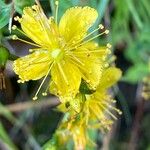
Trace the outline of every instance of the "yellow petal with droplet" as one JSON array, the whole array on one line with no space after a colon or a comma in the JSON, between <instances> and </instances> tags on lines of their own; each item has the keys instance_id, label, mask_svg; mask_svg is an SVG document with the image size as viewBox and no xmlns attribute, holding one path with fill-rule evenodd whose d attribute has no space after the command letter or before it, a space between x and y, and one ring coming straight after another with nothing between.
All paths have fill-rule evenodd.
<instances>
[{"instance_id":1,"label":"yellow petal with droplet","mask_svg":"<svg viewBox=\"0 0 150 150\"><path fill-rule=\"evenodd\" d=\"M111 67L107 69L103 72L101 80L99 85L97 91L101 91L101 90L105 89L105 90L113 85L120 79L122 74L121 70L115 67Z\"/></svg>"},{"instance_id":2,"label":"yellow petal with droplet","mask_svg":"<svg viewBox=\"0 0 150 150\"><path fill-rule=\"evenodd\" d=\"M70 97L76 97L74 96L78 93L80 84L81 82L81 75L79 70L76 66L72 64L68 61L62 60L62 61L55 64L54 65L51 71L52 79L55 85L55 87L57 90L58 95L59 95L62 102L65 98L65 101L67 101L67 96L70 100Z\"/></svg>"},{"instance_id":3,"label":"yellow petal with droplet","mask_svg":"<svg viewBox=\"0 0 150 150\"><path fill-rule=\"evenodd\" d=\"M48 71L51 61L51 60L47 53L43 52L35 52L35 53L28 55L24 57L18 59L14 61L13 67L16 74L18 74L21 81L23 81L36 80L41 78L46 75L46 74Z\"/></svg>"},{"instance_id":4,"label":"yellow petal with droplet","mask_svg":"<svg viewBox=\"0 0 150 150\"><path fill-rule=\"evenodd\" d=\"M62 17L60 21L59 26L60 35L63 37L64 37L65 41L71 43L77 42L83 38L86 34L88 29L92 26L96 19L98 15L97 11L95 9L88 7L75 7L68 9Z\"/></svg>"},{"instance_id":5,"label":"yellow petal with droplet","mask_svg":"<svg viewBox=\"0 0 150 150\"><path fill-rule=\"evenodd\" d=\"M58 47L58 41L56 40L55 31L52 30L54 29L50 26L48 18L46 17L44 13L39 6L36 5L32 7L28 7L24 8L22 18L20 24L21 22L21 27L23 31L24 31L26 35L36 43L44 47L47 47L54 48Z\"/></svg>"}]
</instances>

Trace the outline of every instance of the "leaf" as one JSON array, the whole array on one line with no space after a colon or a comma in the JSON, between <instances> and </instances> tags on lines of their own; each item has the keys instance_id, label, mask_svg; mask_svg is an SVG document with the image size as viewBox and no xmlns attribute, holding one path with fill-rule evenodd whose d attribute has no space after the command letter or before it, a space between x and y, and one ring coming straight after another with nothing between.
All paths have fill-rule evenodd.
<instances>
[{"instance_id":1,"label":"leaf","mask_svg":"<svg viewBox=\"0 0 150 150\"><path fill-rule=\"evenodd\" d=\"M7 61L9 56L9 52L8 49L0 45L0 67L4 67Z\"/></svg>"},{"instance_id":2,"label":"leaf","mask_svg":"<svg viewBox=\"0 0 150 150\"><path fill-rule=\"evenodd\" d=\"M0 141L4 142L2 143L8 148L6 149L13 150L17 150L16 146L15 146L9 137L1 122L0 123Z\"/></svg>"},{"instance_id":3,"label":"leaf","mask_svg":"<svg viewBox=\"0 0 150 150\"><path fill-rule=\"evenodd\" d=\"M6 5L2 0L0 0L0 30L2 28L9 23L10 16L11 10L11 4Z\"/></svg>"},{"instance_id":4,"label":"leaf","mask_svg":"<svg viewBox=\"0 0 150 150\"><path fill-rule=\"evenodd\" d=\"M124 81L127 81L132 83L136 83L142 81L143 78L147 75L148 75L149 71L149 66L148 65L146 66L147 65L140 63L142 64L138 64L132 67L130 67L123 78Z\"/></svg>"},{"instance_id":5,"label":"leaf","mask_svg":"<svg viewBox=\"0 0 150 150\"><path fill-rule=\"evenodd\" d=\"M1 115L8 119L9 121L14 122L17 120L15 118L10 111L4 106L0 103L0 115Z\"/></svg>"}]
</instances>

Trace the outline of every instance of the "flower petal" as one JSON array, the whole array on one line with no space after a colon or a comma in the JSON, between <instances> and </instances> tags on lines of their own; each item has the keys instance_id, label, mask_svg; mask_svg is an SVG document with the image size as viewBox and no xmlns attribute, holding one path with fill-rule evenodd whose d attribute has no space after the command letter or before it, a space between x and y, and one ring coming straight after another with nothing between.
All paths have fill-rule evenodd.
<instances>
[{"instance_id":1,"label":"flower petal","mask_svg":"<svg viewBox=\"0 0 150 150\"><path fill-rule=\"evenodd\" d=\"M121 71L121 70L115 67L111 67L107 69L103 72L102 76L101 81L98 87L98 91L100 91L104 89L104 90L110 87L116 83L121 77L122 72Z\"/></svg>"},{"instance_id":2,"label":"flower petal","mask_svg":"<svg viewBox=\"0 0 150 150\"><path fill-rule=\"evenodd\" d=\"M97 11L95 9L88 7L74 7L69 9L68 9L64 15L62 17L60 21L59 26L60 35L64 38L67 43L70 42L72 43L77 42L83 38L86 34L87 31L92 25L95 21L98 15Z\"/></svg>"},{"instance_id":3,"label":"flower petal","mask_svg":"<svg viewBox=\"0 0 150 150\"><path fill-rule=\"evenodd\" d=\"M35 5L31 8L32 7L28 7L24 8L23 13L23 15L21 21L21 26L22 30L26 33L26 35L36 43L42 46L46 47L50 47L50 48L54 47L58 47L56 45L58 44L55 36L55 32L50 24L50 22L47 17L46 17L44 13L39 6Z\"/></svg>"},{"instance_id":4,"label":"flower petal","mask_svg":"<svg viewBox=\"0 0 150 150\"><path fill-rule=\"evenodd\" d=\"M102 72L103 67L104 63L104 58L107 56L108 52L105 48L99 48L93 41L92 43L88 43L85 45L72 52L74 54L70 55L70 57L73 62L74 63L77 65L80 70L82 74L82 78L89 84L92 89L94 89L98 86Z\"/></svg>"},{"instance_id":5,"label":"flower petal","mask_svg":"<svg viewBox=\"0 0 150 150\"><path fill-rule=\"evenodd\" d=\"M70 100L70 97L76 97L74 96L78 93L80 84L81 82L81 76L80 72L76 66L72 64L68 61L63 61L65 62L61 62L54 64L54 65L51 71L52 79L55 85L56 90L57 88L58 95L60 95L62 102L65 98L65 101L68 101L67 96Z\"/></svg>"},{"instance_id":6,"label":"flower petal","mask_svg":"<svg viewBox=\"0 0 150 150\"><path fill-rule=\"evenodd\" d=\"M24 57L20 58L16 60L15 60L13 65L15 73L19 75L19 78L22 80L20 81L36 80L41 78L46 75L46 74L48 71L51 61L50 56L45 52L35 52L35 53L28 55Z\"/></svg>"}]
</instances>

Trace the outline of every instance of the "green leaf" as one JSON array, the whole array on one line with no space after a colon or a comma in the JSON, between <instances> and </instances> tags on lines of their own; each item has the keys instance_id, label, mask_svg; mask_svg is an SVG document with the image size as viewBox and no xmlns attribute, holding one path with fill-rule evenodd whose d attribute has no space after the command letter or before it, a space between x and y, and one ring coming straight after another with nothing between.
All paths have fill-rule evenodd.
<instances>
[{"instance_id":1,"label":"green leaf","mask_svg":"<svg viewBox=\"0 0 150 150\"><path fill-rule=\"evenodd\" d=\"M132 67L130 67L123 78L124 81L128 81L132 83L136 83L142 81L143 78L148 75L149 71L149 66L145 64L141 64L143 63L139 64L138 64Z\"/></svg>"},{"instance_id":2,"label":"green leaf","mask_svg":"<svg viewBox=\"0 0 150 150\"><path fill-rule=\"evenodd\" d=\"M9 57L9 53L8 49L0 45L0 67L5 67L5 65Z\"/></svg>"},{"instance_id":3,"label":"green leaf","mask_svg":"<svg viewBox=\"0 0 150 150\"><path fill-rule=\"evenodd\" d=\"M2 0L0 0L0 30L2 28L9 23L10 16L11 10L11 4L6 5Z\"/></svg>"},{"instance_id":4,"label":"green leaf","mask_svg":"<svg viewBox=\"0 0 150 150\"><path fill-rule=\"evenodd\" d=\"M81 82L81 83L79 91L83 94L93 94L95 92L89 88L87 84L83 79Z\"/></svg>"},{"instance_id":5,"label":"green leaf","mask_svg":"<svg viewBox=\"0 0 150 150\"><path fill-rule=\"evenodd\" d=\"M14 145L6 131L3 126L1 122L0 123L0 141L4 142L2 143L8 148L6 149L13 150L17 150L16 146Z\"/></svg>"},{"instance_id":6,"label":"green leaf","mask_svg":"<svg viewBox=\"0 0 150 150\"><path fill-rule=\"evenodd\" d=\"M3 105L0 103L0 115L4 116L6 118L11 122L12 122L12 123L16 121L15 117L14 117L10 111Z\"/></svg>"}]
</instances>

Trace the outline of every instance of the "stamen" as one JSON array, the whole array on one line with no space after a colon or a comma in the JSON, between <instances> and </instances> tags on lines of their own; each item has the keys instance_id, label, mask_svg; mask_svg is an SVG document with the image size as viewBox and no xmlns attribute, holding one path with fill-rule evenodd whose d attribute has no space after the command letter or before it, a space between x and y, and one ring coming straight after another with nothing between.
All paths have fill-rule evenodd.
<instances>
[{"instance_id":1,"label":"stamen","mask_svg":"<svg viewBox=\"0 0 150 150\"><path fill-rule=\"evenodd\" d=\"M42 93L43 96L47 96L47 92L48 90L50 85L48 84L47 88L46 88L45 92Z\"/></svg>"},{"instance_id":2,"label":"stamen","mask_svg":"<svg viewBox=\"0 0 150 150\"><path fill-rule=\"evenodd\" d=\"M47 96L47 92L43 92L42 94L43 96Z\"/></svg>"},{"instance_id":3,"label":"stamen","mask_svg":"<svg viewBox=\"0 0 150 150\"><path fill-rule=\"evenodd\" d=\"M109 49L113 46L109 43L107 45L108 50Z\"/></svg>"},{"instance_id":4,"label":"stamen","mask_svg":"<svg viewBox=\"0 0 150 150\"><path fill-rule=\"evenodd\" d=\"M76 48L85 44L97 38L102 35L110 33L109 32L109 30L105 30L105 31L87 40L80 44L76 46ZM74 50L74 48L70 48L72 49L69 49L69 51Z\"/></svg>"},{"instance_id":5,"label":"stamen","mask_svg":"<svg viewBox=\"0 0 150 150\"><path fill-rule=\"evenodd\" d=\"M116 120L117 120L116 116L113 115L106 107L99 103L99 104L110 116Z\"/></svg>"},{"instance_id":6,"label":"stamen","mask_svg":"<svg viewBox=\"0 0 150 150\"><path fill-rule=\"evenodd\" d=\"M90 50L86 52L82 51L74 51L74 53L81 54L87 54L90 53L88 54L93 53L99 53L106 54L110 54L110 50L106 49L107 50Z\"/></svg>"},{"instance_id":7,"label":"stamen","mask_svg":"<svg viewBox=\"0 0 150 150\"><path fill-rule=\"evenodd\" d=\"M19 21L20 23L21 19L21 18L18 17L20 16L18 16L14 17L15 22L16 21Z\"/></svg>"},{"instance_id":8,"label":"stamen","mask_svg":"<svg viewBox=\"0 0 150 150\"><path fill-rule=\"evenodd\" d=\"M86 41L83 42L80 46L89 42L90 41L95 39L104 34L108 34L109 32L109 30L105 30L105 31L91 38Z\"/></svg>"},{"instance_id":9,"label":"stamen","mask_svg":"<svg viewBox=\"0 0 150 150\"><path fill-rule=\"evenodd\" d=\"M116 120L118 119L107 109L108 108L104 106L101 102L94 100L92 100L99 104L99 106L103 108L110 116Z\"/></svg>"},{"instance_id":10,"label":"stamen","mask_svg":"<svg viewBox=\"0 0 150 150\"><path fill-rule=\"evenodd\" d=\"M80 68L86 72L87 71L84 67L84 66L81 65L75 61L74 60L71 56L71 59L72 63L76 65ZM88 80L83 74L81 75L85 77L83 78L86 78L86 82Z\"/></svg>"},{"instance_id":11,"label":"stamen","mask_svg":"<svg viewBox=\"0 0 150 150\"><path fill-rule=\"evenodd\" d=\"M46 79L49 74L54 63L52 63L47 73L39 87L34 97L33 96L33 100L37 100L38 97L37 96L40 90Z\"/></svg>"},{"instance_id":12,"label":"stamen","mask_svg":"<svg viewBox=\"0 0 150 150\"><path fill-rule=\"evenodd\" d=\"M15 35L13 35L12 38L14 40L18 40L31 45L38 47L39 47L41 46L34 43L21 39Z\"/></svg>"},{"instance_id":13,"label":"stamen","mask_svg":"<svg viewBox=\"0 0 150 150\"><path fill-rule=\"evenodd\" d=\"M109 30L107 30L106 29L105 34L109 34Z\"/></svg>"},{"instance_id":14,"label":"stamen","mask_svg":"<svg viewBox=\"0 0 150 150\"><path fill-rule=\"evenodd\" d=\"M114 110L120 115L123 113L118 109L114 107L107 102L105 102L103 101L102 103L107 106L113 110Z\"/></svg>"},{"instance_id":15,"label":"stamen","mask_svg":"<svg viewBox=\"0 0 150 150\"><path fill-rule=\"evenodd\" d=\"M60 63L58 63L58 67L60 71L60 72L62 75L67 85L69 85L67 78L64 72Z\"/></svg>"},{"instance_id":16,"label":"stamen","mask_svg":"<svg viewBox=\"0 0 150 150\"><path fill-rule=\"evenodd\" d=\"M83 41L83 40L87 38L91 35L96 32L100 29L104 29L104 27L101 23L98 28L94 30L81 39L76 43L72 45L68 45L66 46L72 47L78 44Z\"/></svg>"},{"instance_id":17,"label":"stamen","mask_svg":"<svg viewBox=\"0 0 150 150\"><path fill-rule=\"evenodd\" d=\"M12 30L16 30L17 28L16 24L15 26L14 24L12 27Z\"/></svg>"},{"instance_id":18,"label":"stamen","mask_svg":"<svg viewBox=\"0 0 150 150\"><path fill-rule=\"evenodd\" d=\"M17 83L24 83L24 81L22 80L18 80Z\"/></svg>"},{"instance_id":19,"label":"stamen","mask_svg":"<svg viewBox=\"0 0 150 150\"><path fill-rule=\"evenodd\" d=\"M49 23L48 23L46 15L45 15L43 10L40 4L39 0L35 0L37 4L37 5L32 6L33 9L37 11L39 19L40 20L38 20L43 30L44 31L45 31L47 39L50 40L49 36L48 36L51 30L50 27Z\"/></svg>"},{"instance_id":20,"label":"stamen","mask_svg":"<svg viewBox=\"0 0 150 150\"><path fill-rule=\"evenodd\" d=\"M59 5L59 1L55 1L56 8L55 15L55 23L58 24L58 11Z\"/></svg>"},{"instance_id":21,"label":"stamen","mask_svg":"<svg viewBox=\"0 0 150 150\"><path fill-rule=\"evenodd\" d=\"M42 48L37 48L29 49L29 52L39 51L39 50L43 52L47 52L49 51L45 49L47 48L40 47Z\"/></svg>"},{"instance_id":22,"label":"stamen","mask_svg":"<svg viewBox=\"0 0 150 150\"><path fill-rule=\"evenodd\" d=\"M100 29L103 29L104 27L101 23L98 28L94 30L85 36L82 40L85 39Z\"/></svg>"},{"instance_id":23,"label":"stamen","mask_svg":"<svg viewBox=\"0 0 150 150\"><path fill-rule=\"evenodd\" d=\"M70 55L72 58L83 66L85 66L85 64L74 55L70 54Z\"/></svg>"},{"instance_id":24,"label":"stamen","mask_svg":"<svg viewBox=\"0 0 150 150\"><path fill-rule=\"evenodd\" d=\"M101 23L99 26L100 29L104 29L104 27Z\"/></svg>"}]
</instances>

